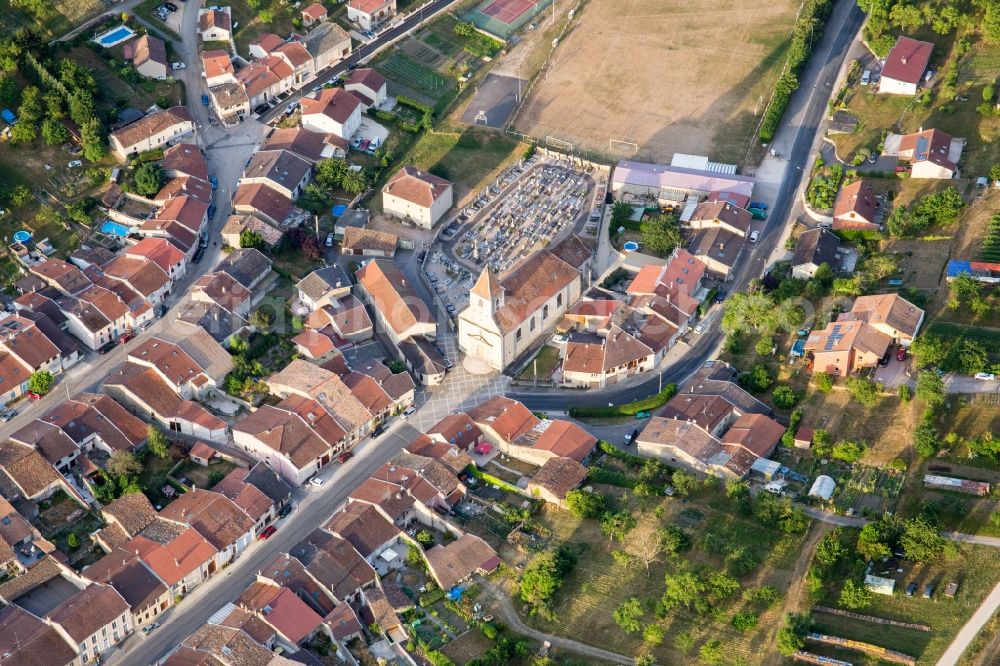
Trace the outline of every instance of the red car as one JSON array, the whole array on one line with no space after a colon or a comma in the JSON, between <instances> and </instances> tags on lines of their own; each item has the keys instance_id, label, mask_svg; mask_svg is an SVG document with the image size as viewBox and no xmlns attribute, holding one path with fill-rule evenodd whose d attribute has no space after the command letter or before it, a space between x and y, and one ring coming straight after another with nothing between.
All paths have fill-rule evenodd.
<instances>
[{"instance_id":1,"label":"red car","mask_svg":"<svg viewBox=\"0 0 1000 666\"><path fill-rule=\"evenodd\" d=\"M32 391L28 391L27 394L29 398L33 400L37 400L41 399L42 396Z\"/></svg>"},{"instance_id":2,"label":"red car","mask_svg":"<svg viewBox=\"0 0 1000 666\"><path fill-rule=\"evenodd\" d=\"M906 349L900 345L897 350L896 356L897 360L901 362L906 360L907 356Z\"/></svg>"},{"instance_id":3,"label":"red car","mask_svg":"<svg viewBox=\"0 0 1000 666\"><path fill-rule=\"evenodd\" d=\"M346 451L338 456L337 461L340 463L344 463L348 460L354 456L353 451Z\"/></svg>"},{"instance_id":4,"label":"red car","mask_svg":"<svg viewBox=\"0 0 1000 666\"><path fill-rule=\"evenodd\" d=\"M261 540L265 540L274 534L278 529L272 525L267 527L259 534L258 539Z\"/></svg>"},{"instance_id":5,"label":"red car","mask_svg":"<svg viewBox=\"0 0 1000 666\"><path fill-rule=\"evenodd\" d=\"M121 344L125 344L132 339L136 337L134 333L125 333L120 336L119 340L120 340Z\"/></svg>"}]
</instances>

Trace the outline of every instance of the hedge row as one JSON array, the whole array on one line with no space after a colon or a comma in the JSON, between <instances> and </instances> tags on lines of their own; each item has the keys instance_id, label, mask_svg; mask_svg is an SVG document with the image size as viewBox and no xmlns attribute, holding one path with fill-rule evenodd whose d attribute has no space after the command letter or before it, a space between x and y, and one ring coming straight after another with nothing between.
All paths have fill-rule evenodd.
<instances>
[{"instance_id":1,"label":"hedge row","mask_svg":"<svg viewBox=\"0 0 1000 666\"><path fill-rule=\"evenodd\" d=\"M605 440L599 440L598 445L598 449L604 454L622 461L632 467L642 467L648 459L640 456L634 455L614 446Z\"/></svg>"},{"instance_id":2,"label":"hedge row","mask_svg":"<svg viewBox=\"0 0 1000 666\"><path fill-rule=\"evenodd\" d=\"M759 134L761 143L768 143L773 139L791 97L799 86L798 78L809 58L815 45L822 37L822 26L832 10L832 0L807 0L800 10L799 17L792 31L793 36L789 48L784 72L776 84L774 94L764 113Z\"/></svg>"},{"instance_id":3,"label":"hedge row","mask_svg":"<svg viewBox=\"0 0 1000 666\"><path fill-rule=\"evenodd\" d=\"M433 114L433 108L414 99L399 94L396 98L398 104L410 107L425 114Z\"/></svg>"},{"instance_id":4,"label":"hedge row","mask_svg":"<svg viewBox=\"0 0 1000 666\"><path fill-rule=\"evenodd\" d=\"M636 485L636 481L623 472L615 470L611 470L596 466L591 466L588 470L588 479L593 482L622 487L631 489Z\"/></svg>"},{"instance_id":5,"label":"hedge row","mask_svg":"<svg viewBox=\"0 0 1000 666\"><path fill-rule=\"evenodd\" d=\"M473 477L485 483L495 485L506 492L522 494L522 490L511 484L481 470L474 464L468 466L467 471Z\"/></svg>"},{"instance_id":6,"label":"hedge row","mask_svg":"<svg viewBox=\"0 0 1000 666\"><path fill-rule=\"evenodd\" d=\"M661 407L677 393L677 386L673 384L668 384L660 392L642 400L611 407L571 407L569 413L571 417L610 418L624 416L633 416L640 411L649 411Z\"/></svg>"}]
</instances>

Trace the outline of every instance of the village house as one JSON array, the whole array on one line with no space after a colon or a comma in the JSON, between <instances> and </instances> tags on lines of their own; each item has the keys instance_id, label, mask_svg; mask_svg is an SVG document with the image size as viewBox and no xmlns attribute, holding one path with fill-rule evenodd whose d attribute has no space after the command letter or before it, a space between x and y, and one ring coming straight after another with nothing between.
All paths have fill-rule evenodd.
<instances>
[{"instance_id":1,"label":"village house","mask_svg":"<svg viewBox=\"0 0 1000 666\"><path fill-rule=\"evenodd\" d=\"M357 132L361 122L361 102L353 95L342 88L324 88L315 99L301 98L301 124L303 129L321 133L331 133L348 140Z\"/></svg>"},{"instance_id":2,"label":"village house","mask_svg":"<svg viewBox=\"0 0 1000 666\"><path fill-rule=\"evenodd\" d=\"M207 86L211 87L227 83L236 83L235 71L230 56L226 51L220 50L206 50L202 52L202 61L205 81Z\"/></svg>"},{"instance_id":3,"label":"village house","mask_svg":"<svg viewBox=\"0 0 1000 666\"><path fill-rule=\"evenodd\" d=\"M373 68L359 68L350 73L345 83L344 88L358 97L363 106L363 110L366 111L373 107L378 107L384 102L387 96L387 80Z\"/></svg>"},{"instance_id":4,"label":"village house","mask_svg":"<svg viewBox=\"0 0 1000 666\"><path fill-rule=\"evenodd\" d=\"M0 315L0 350L11 357L2 364L14 369L21 367L28 369L29 373L44 371L57 375L74 365L82 358L75 344L66 348L72 351L69 356L64 356L61 346L63 336L57 327L43 324L18 314ZM23 382L20 371L15 370L10 378L0 379L0 389L8 388L6 391L0 390L0 397L7 401L19 396L11 396Z\"/></svg>"},{"instance_id":5,"label":"village house","mask_svg":"<svg viewBox=\"0 0 1000 666\"><path fill-rule=\"evenodd\" d=\"M215 560L216 550L197 530L168 521L158 519L122 546L123 551L135 553L143 562L168 588L171 596L183 596L216 572L218 568Z\"/></svg>"},{"instance_id":6,"label":"village house","mask_svg":"<svg viewBox=\"0 0 1000 666\"><path fill-rule=\"evenodd\" d=\"M233 201L233 208L238 213L251 214L277 227L282 228L292 212L292 202L290 198L277 189L266 183L238 184Z\"/></svg>"},{"instance_id":7,"label":"village house","mask_svg":"<svg viewBox=\"0 0 1000 666\"><path fill-rule=\"evenodd\" d=\"M356 24L365 31L371 31L396 14L396 0L348 0L347 15L348 20Z\"/></svg>"},{"instance_id":8,"label":"village house","mask_svg":"<svg viewBox=\"0 0 1000 666\"><path fill-rule=\"evenodd\" d=\"M234 317L246 321L249 317L251 306L251 291L242 285L226 272L212 272L204 275L193 285L189 294L192 302L209 304L219 308Z\"/></svg>"},{"instance_id":9,"label":"village house","mask_svg":"<svg viewBox=\"0 0 1000 666\"><path fill-rule=\"evenodd\" d=\"M301 10L301 17L304 26L308 27L316 23L327 20L328 12L325 6L318 2L314 2Z\"/></svg>"},{"instance_id":10,"label":"village house","mask_svg":"<svg viewBox=\"0 0 1000 666\"><path fill-rule=\"evenodd\" d=\"M863 179L858 179L842 187L838 193L834 204L832 228L837 230L842 229L877 230L881 228L877 215L880 205L869 182Z\"/></svg>"},{"instance_id":11,"label":"village house","mask_svg":"<svg viewBox=\"0 0 1000 666\"><path fill-rule=\"evenodd\" d=\"M703 229L720 228L742 237L747 237L752 221L749 211L724 200L716 200L704 202L698 205L691 217L685 222L685 226L695 229Z\"/></svg>"},{"instance_id":12,"label":"village house","mask_svg":"<svg viewBox=\"0 0 1000 666\"><path fill-rule=\"evenodd\" d=\"M708 272L724 280L729 280L740 258L745 242L743 237L720 227L702 229L693 236L687 248L690 253L705 265Z\"/></svg>"},{"instance_id":13,"label":"village house","mask_svg":"<svg viewBox=\"0 0 1000 666\"><path fill-rule=\"evenodd\" d=\"M588 388L604 388L636 374L652 370L654 366L655 354L651 348L617 326L613 326L605 336L589 333L574 333L570 335L562 361L562 381L565 386Z\"/></svg>"},{"instance_id":14,"label":"village house","mask_svg":"<svg viewBox=\"0 0 1000 666\"><path fill-rule=\"evenodd\" d=\"M275 128L261 147L262 150L287 150L315 164L319 160L345 156L348 143L343 139L335 135L312 131L298 127L290 128Z\"/></svg>"},{"instance_id":15,"label":"village house","mask_svg":"<svg viewBox=\"0 0 1000 666\"><path fill-rule=\"evenodd\" d=\"M254 534L258 535L268 524L277 518L278 512L285 504L290 496L291 488L264 463L258 463L249 469L239 467L235 468L218 483L211 488L212 492L220 493L230 499L246 513L254 522Z\"/></svg>"},{"instance_id":16,"label":"village house","mask_svg":"<svg viewBox=\"0 0 1000 666\"><path fill-rule=\"evenodd\" d=\"M310 181L312 172L312 165L306 160L289 151L283 150L274 151L268 150L258 150L251 158L244 170L238 184L265 184L292 200L296 200Z\"/></svg>"},{"instance_id":17,"label":"village house","mask_svg":"<svg viewBox=\"0 0 1000 666\"><path fill-rule=\"evenodd\" d=\"M318 634L324 628L322 616L310 607L291 589L275 583L257 580L253 583L234 601L237 608L224 623L238 626L242 621L255 620L254 624L266 626L274 635L263 642L263 646L273 649L280 647L290 652L298 651L299 646ZM235 619L234 615L239 616L241 611L251 617Z\"/></svg>"},{"instance_id":18,"label":"village house","mask_svg":"<svg viewBox=\"0 0 1000 666\"><path fill-rule=\"evenodd\" d=\"M856 299L850 311L839 316L837 321L862 321L891 338L893 343L907 348L916 336L924 320L925 312L897 294L862 295Z\"/></svg>"},{"instance_id":19,"label":"village house","mask_svg":"<svg viewBox=\"0 0 1000 666\"><path fill-rule=\"evenodd\" d=\"M346 606L358 599L362 591L374 587L379 576L365 558L346 540L321 529L317 529L289 550L289 555L304 566L310 577L316 581L332 596L339 606Z\"/></svg>"},{"instance_id":20,"label":"village house","mask_svg":"<svg viewBox=\"0 0 1000 666\"><path fill-rule=\"evenodd\" d=\"M966 143L964 139L953 137L937 129L921 130L917 132L904 135L891 134L886 137L884 154L898 156L900 160L908 162L911 167L910 178L939 179L949 179L959 177L959 164Z\"/></svg>"},{"instance_id":21,"label":"village house","mask_svg":"<svg viewBox=\"0 0 1000 666\"><path fill-rule=\"evenodd\" d=\"M559 506L565 506L564 500L568 492L577 488L588 478L587 468L575 460L565 457L553 457L546 461L528 482L526 490L530 495L539 497L544 500Z\"/></svg>"},{"instance_id":22,"label":"village house","mask_svg":"<svg viewBox=\"0 0 1000 666\"><path fill-rule=\"evenodd\" d=\"M223 123L228 126L237 124L249 116L251 107L250 100L243 86L237 82L228 82L209 87L209 93L213 108Z\"/></svg>"},{"instance_id":23,"label":"village house","mask_svg":"<svg viewBox=\"0 0 1000 666\"><path fill-rule=\"evenodd\" d=\"M218 568L225 566L236 559L253 541L256 535L256 522L239 506L223 494L196 488L181 494L158 513L161 519L194 529L216 549L212 559Z\"/></svg>"},{"instance_id":24,"label":"village house","mask_svg":"<svg viewBox=\"0 0 1000 666\"><path fill-rule=\"evenodd\" d=\"M136 154L159 148L176 141L194 131L194 123L187 108L178 106L153 112L134 122L110 133L109 140L113 152L119 160L124 160Z\"/></svg>"},{"instance_id":25,"label":"village house","mask_svg":"<svg viewBox=\"0 0 1000 666\"><path fill-rule=\"evenodd\" d=\"M285 60L276 56L269 55L260 60L254 61L239 70L236 75L237 80L243 87L252 109L291 89L294 81L293 69Z\"/></svg>"},{"instance_id":26,"label":"village house","mask_svg":"<svg viewBox=\"0 0 1000 666\"><path fill-rule=\"evenodd\" d=\"M175 281L182 277L186 271L187 263L184 253L166 239L150 237L142 240L124 250L124 256L144 260L155 264L169 276L171 280Z\"/></svg>"},{"instance_id":27,"label":"village house","mask_svg":"<svg viewBox=\"0 0 1000 666\"><path fill-rule=\"evenodd\" d=\"M492 273L489 267L485 268L470 292L469 305L459 315L459 348L467 354L483 360L493 369L502 370L548 335L572 304L579 298L582 284L579 270L548 251L544 250L536 253L499 278Z\"/></svg>"},{"instance_id":28,"label":"village house","mask_svg":"<svg viewBox=\"0 0 1000 666\"><path fill-rule=\"evenodd\" d=\"M431 229L453 204L453 183L412 166L408 165L403 167L392 176L382 189L383 199L383 211L388 214L413 223L425 229Z\"/></svg>"},{"instance_id":29,"label":"village house","mask_svg":"<svg viewBox=\"0 0 1000 666\"><path fill-rule=\"evenodd\" d=\"M230 7L212 7L199 10L199 20L198 27L200 35L203 41L230 41L232 37L232 20Z\"/></svg>"},{"instance_id":30,"label":"village house","mask_svg":"<svg viewBox=\"0 0 1000 666\"><path fill-rule=\"evenodd\" d=\"M255 248L243 248L231 250L216 266L216 270L228 274L245 288L258 293L267 291L260 286L277 274L272 271L272 261L265 255Z\"/></svg>"},{"instance_id":31,"label":"village house","mask_svg":"<svg viewBox=\"0 0 1000 666\"><path fill-rule=\"evenodd\" d=\"M284 236L284 232L261 219L249 214L234 214L228 218L221 231L222 240L228 247L237 248L242 247L241 236L246 232L256 234L267 249L272 250L279 245Z\"/></svg>"},{"instance_id":32,"label":"village house","mask_svg":"<svg viewBox=\"0 0 1000 666\"><path fill-rule=\"evenodd\" d=\"M296 284L297 297L299 302L313 311L323 307L333 305L336 300L350 294L352 285L350 274L338 264L334 264L325 268L314 270Z\"/></svg>"},{"instance_id":33,"label":"village house","mask_svg":"<svg viewBox=\"0 0 1000 666\"><path fill-rule=\"evenodd\" d=\"M314 61L312 56L300 41L289 41L272 50L270 54L281 59L292 69L292 85L298 87L311 80L315 76Z\"/></svg>"},{"instance_id":34,"label":"village house","mask_svg":"<svg viewBox=\"0 0 1000 666\"><path fill-rule=\"evenodd\" d=\"M303 42L314 61L313 67L316 72L322 71L349 56L351 52L351 38L345 30L331 20L319 24L305 35Z\"/></svg>"},{"instance_id":35,"label":"village house","mask_svg":"<svg viewBox=\"0 0 1000 666\"><path fill-rule=\"evenodd\" d=\"M335 513L325 526L326 530L350 543L365 560L381 575L402 565L407 546L402 544L403 532L380 513L376 507L364 502L350 502Z\"/></svg>"},{"instance_id":36,"label":"village house","mask_svg":"<svg viewBox=\"0 0 1000 666\"><path fill-rule=\"evenodd\" d=\"M50 664L54 666L80 666L82 658L75 645L65 639L63 635L53 627L29 612L16 605L10 604L0 610L0 650L12 664Z\"/></svg>"},{"instance_id":37,"label":"village house","mask_svg":"<svg viewBox=\"0 0 1000 666\"><path fill-rule=\"evenodd\" d=\"M796 240L795 249L791 264L793 278L803 280L812 279L819 267L825 263L833 271L839 268L838 252L839 248L839 237L831 231L821 227L804 231Z\"/></svg>"},{"instance_id":38,"label":"village house","mask_svg":"<svg viewBox=\"0 0 1000 666\"><path fill-rule=\"evenodd\" d=\"M100 655L109 651L128 636L135 629L129 605L112 586L91 584L74 594L47 613L45 619L69 644L77 647L81 664L100 661Z\"/></svg>"},{"instance_id":39,"label":"village house","mask_svg":"<svg viewBox=\"0 0 1000 666\"><path fill-rule=\"evenodd\" d=\"M284 399L294 395L307 400L315 399L320 403L345 432L345 445L352 445L370 432L372 425L372 415L337 374L320 366L315 365L301 359L296 359L279 372L272 375L266 379L270 393Z\"/></svg>"},{"instance_id":40,"label":"village house","mask_svg":"<svg viewBox=\"0 0 1000 666\"><path fill-rule=\"evenodd\" d=\"M132 60L133 65L139 74L148 78L163 80L169 75L169 65L166 54L166 46L163 40L148 34L144 34L132 46L133 51Z\"/></svg>"},{"instance_id":41,"label":"village house","mask_svg":"<svg viewBox=\"0 0 1000 666\"><path fill-rule=\"evenodd\" d=\"M371 339L374 333L374 325L363 303L353 295L348 294L334 300L328 305L324 305L310 314L305 322L305 326L327 337L332 341L333 345L341 347L349 344Z\"/></svg>"},{"instance_id":42,"label":"village house","mask_svg":"<svg viewBox=\"0 0 1000 666\"><path fill-rule=\"evenodd\" d=\"M370 257L391 258L395 256L398 241L398 237L392 233L365 228L355 227L350 227L345 230L341 243L341 254L348 255Z\"/></svg>"},{"instance_id":43,"label":"village house","mask_svg":"<svg viewBox=\"0 0 1000 666\"><path fill-rule=\"evenodd\" d=\"M488 544L480 538L471 534L466 534L447 544L438 544L427 550L424 555L429 571L442 590L450 590L461 582L471 579L473 574L487 575L498 568L502 560Z\"/></svg>"},{"instance_id":44,"label":"village house","mask_svg":"<svg viewBox=\"0 0 1000 666\"><path fill-rule=\"evenodd\" d=\"M886 58L879 81L878 92L884 94L915 96L927 70L934 45L931 43L917 40L900 35Z\"/></svg>"},{"instance_id":45,"label":"village house","mask_svg":"<svg viewBox=\"0 0 1000 666\"><path fill-rule=\"evenodd\" d=\"M357 287L362 300L374 309L379 328L384 331L391 341L396 345L409 338L420 335L432 337L436 336L436 321L427 305L408 282L397 265L392 261L381 259L372 259L356 273Z\"/></svg>"},{"instance_id":46,"label":"village house","mask_svg":"<svg viewBox=\"0 0 1000 666\"><path fill-rule=\"evenodd\" d=\"M805 351L811 356L813 371L843 376L855 373L864 368L874 368L887 355L893 338L861 321L838 321L829 323L823 330L812 331L805 343Z\"/></svg>"}]
</instances>

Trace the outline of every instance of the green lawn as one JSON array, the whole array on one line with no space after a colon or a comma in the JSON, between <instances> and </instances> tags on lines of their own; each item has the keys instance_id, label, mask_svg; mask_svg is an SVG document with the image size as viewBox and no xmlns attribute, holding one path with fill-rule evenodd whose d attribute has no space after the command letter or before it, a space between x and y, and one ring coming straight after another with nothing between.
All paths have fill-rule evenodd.
<instances>
[{"instance_id":1,"label":"green lawn","mask_svg":"<svg viewBox=\"0 0 1000 666\"><path fill-rule=\"evenodd\" d=\"M232 8L232 20L240 26L235 30L234 39L238 53L245 58L249 56L249 43L260 34L267 33L273 33L285 39L293 30L293 19L301 17L300 11L290 3L283 0L261 0L259 9L253 9L243 0L235 0L228 5ZM260 17L270 11L271 18L270 22L264 22ZM304 35L305 29L301 28L296 30Z\"/></svg>"},{"instance_id":2,"label":"green lawn","mask_svg":"<svg viewBox=\"0 0 1000 666\"><path fill-rule=\"evenodd\" d=\"M528 381L532 381L536 379L540 381L549 381L553 373L561 363L560 355L558 348L547 345L540 349L533 362L529 362L525 368L517 377L518 380Z\"/></svg>"},{"instance_id":3,"label":"green lawn","mask_svg":"<svg viewBox=\"0 0 1000 666\"><path fill-rule=\"evenodd\" d=\"M436 100L446 95L453 90L456 84L455 80L431 68L420 63L398 50L392 50L384 57L378 59L374 64L375 68L388 78Z\"/></svg>"},{"instance_id":4,"label":"green lawn","mask_svg":"<svg viewBox=\"0 0 1000 666\"><path fill-rule=\"evenodd\" d=\"M174 478L185 477L188 481L187 485L193 485L200 489L209 489L231 471L236 468L235 464L229 461L216 458L207 467L188 459L175 474Z\"/></svg>"},{"instance_id":5,"label":"green lawn","mask_svg":"<svg viewBox=\"0 0 1000 666\"><path fill-rule=\"evenodd\" d=\"M176 462L169 457L164 459L148 453L143 460L144 469L139 476L139 485L154 506L165 506L169 501L162 493L162 487L168 483L167 474Z\"/></svg>"},{"instance_id":6,"label":"green lawn","mask_svg":"<svg viewBox=\"0 0 1000 666\"><path fill-rule=\"evenodd\" d=\"M106 10L106 6L99 0L52 0L52 2L37 3L42 11L36 13L31 11L22 3L0 0L0 33L10 36L17 28L26 27L38 30L43 36L51 38L63 35L88 19Z\"/></svg>"},{"instance_id":7,"label":"green lawn","mask_svg":"<svg viewBox=\"0 0 1000 666\"><path fill-rule=\"evenodd\" d=\"M933 630L928 634L819 614L813 617L821 626L835 628L838 635L897 649L918 659L918 664L934 664L957 632L1000 578L1000 571L996 566L996 551L988 546L959 545L957 555L950 559L942 559L928 564L904 565L906 572L896 575L896 594L889 596L875 594L872 605L859 612L882 618L928 625ZM906 597L903 592L910 581L916 581L920 587L929 582L936 584L936 590L932 599L923 599L919 593L913 597ZM838 586L825 588L824 605L837 607ZM950 600L943 595L945 585L953 581L958 582L960 587L956 596ZM836 652L810 643L810 651L835 656ZM840 658L855 661L847 656L841 651Z\"/></svg>"}]
</instances>

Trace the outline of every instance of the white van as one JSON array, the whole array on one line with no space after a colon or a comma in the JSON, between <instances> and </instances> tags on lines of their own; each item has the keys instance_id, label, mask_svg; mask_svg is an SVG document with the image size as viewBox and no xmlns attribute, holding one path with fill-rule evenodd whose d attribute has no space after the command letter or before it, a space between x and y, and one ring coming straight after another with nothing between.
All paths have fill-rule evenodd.
<instances>
[{"instance_id":1,"label":"white van","mask_svg":"<svg viewBox=\"0 0 1000 666\"><path fill-rule=\"evenodd\" d=\"M861 85L869 85L871 78L871 74L870 70L865 70L862 75L860 81Z\"/></svg>"}]
</instances>

